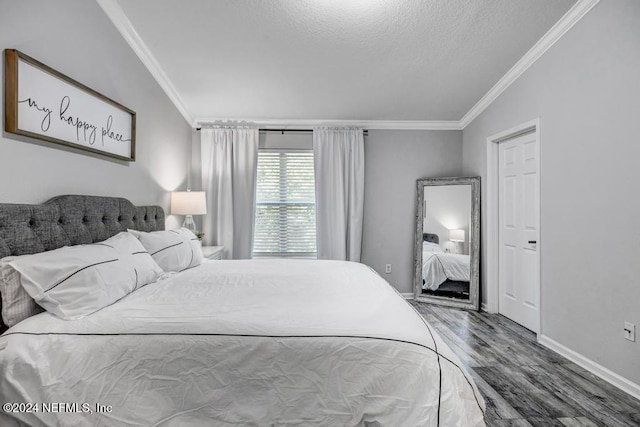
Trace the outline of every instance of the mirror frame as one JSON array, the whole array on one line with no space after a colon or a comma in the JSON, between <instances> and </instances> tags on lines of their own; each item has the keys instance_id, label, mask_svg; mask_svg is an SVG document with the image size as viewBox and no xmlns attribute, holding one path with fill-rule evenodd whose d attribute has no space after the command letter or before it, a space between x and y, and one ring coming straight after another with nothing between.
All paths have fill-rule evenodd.
<instances>
[{"instance_id":1,"label":"mirror frame","mask_svg":"<svg viewBox=\"0 0 640 427\"><path fill-rule=\"evenodd\" d=\"M414 258L414 297L416 301L467 309L479 310L480 304L479 262L480 248L480 177L451 177L447 178L425 178L417 180L416 237L415 235ZM435 296L422 294L422 251L424 208L424 188L431 186L445 186L448 185L471 185L471 193L470 240L470 271L469 300L457 300L453 298Z\"/></svg>"}]
</instances>

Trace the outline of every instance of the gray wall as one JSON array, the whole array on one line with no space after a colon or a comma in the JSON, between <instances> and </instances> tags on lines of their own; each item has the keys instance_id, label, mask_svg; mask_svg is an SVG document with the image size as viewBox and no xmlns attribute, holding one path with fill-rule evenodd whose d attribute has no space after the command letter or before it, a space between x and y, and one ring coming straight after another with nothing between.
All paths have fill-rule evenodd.
<instances>
[{"instance_id":1,"label":"gray wall","mask_svg":"<svg viewBox=\"0 0 640 427\"><path fill-rule=\"evenodd\" d=\"M260 132L259 139L259 148L262 149L305 150L313 150L313 133L308 131L298 132L292 130L285 133L275 132Z\"/></svg>"},{"instance_id":2,"label":"gray wall","mask_svg":"<svg viewBox=\"0 0 640 427\"><path fill-rule=\"evenodd\" d=\"M635 344L623 339L623 321L629 321L640 327L640 241L637 224L640 217L639 183L640 179L638 125L640 118L640 1L621 0L613 2L602 1L590 12L464 131L463 172L486 176L486 137L539 116L541 127L541 286L542 334L640 385L640 336ZM483 202L483 227L487 222Z\"/></svg>"},{"instance_id":3,"label":"gray wall","mask_svg":"<svg viewBox=\"0 0 640 427\"><path fill-rule=\"evenodd\" d=\"M39 142L3 132L0 141L0 201L6 203L40 203L55 195L70 193L126 197L136 204L161 204L167 211L169 207L169 190L185 189L190 158L191 129L99 7L95 1L77 0L48 1L44 0L0 0L0 49L15 48L137 112L136 162L120 162L101 156ZM179 220L169 217L168 226ZM2 102L0 114L4 115Z\"/></svg>"},{"instance_id":4,"label":"gray wall","mask_svg":"<svg viewBox=\"0 0 640 427\"><path fill-rule=\"evenodd\" d=\"M416 180L420 178L460 176L462 169L462 131L402 131L370 130L365 139L365 190L362 262L373 268L402 293L413 292L413 278L414 248L416 220ZM392 274L385 274L385 266L392 263Z\"/></svg>"}]
</instances>

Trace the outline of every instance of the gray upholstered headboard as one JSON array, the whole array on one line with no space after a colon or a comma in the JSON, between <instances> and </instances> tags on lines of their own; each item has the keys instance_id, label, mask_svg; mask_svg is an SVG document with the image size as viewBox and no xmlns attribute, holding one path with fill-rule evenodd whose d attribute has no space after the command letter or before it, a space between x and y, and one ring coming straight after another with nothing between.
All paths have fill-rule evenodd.
<instances>
[{"instance_id":1,"label":"gray upholstered headboard","mask_svg":"<svg viewBox=\"0 0 640 427\"><path fill-rule=\"evenodd\" d=\"M64 246L93 243L104 240L126 229L134 229L142 231L164 230L165 217L163 209L158 206L148 206L136 207L128 200L121 198L75 195L64 195L53 198L41 205L0 204L0 258L11 255L26 255L56 249Z\"/></svg>"},{"instance_id":2,"label":"gray upholstered headboard","mask_svg":"<svg viewBox=\"0 0 640 427\"><path fill-rule=\"evenodd\" d=\"M12 255L21 255L37 253L72 245L92 243L102 241L122 231L129 229L144 231L164 230L165 216L163 209L158 206L146 206L136 207L128 200L121 198L75 195L64 195L53 198L41 205L0 204L0 258ZM0 317L0 333L5 329Z\"/></svg>"},{"instance_id":3,"label":"gray upholstered headboard","mask_svg":"<svg viewBox=\"0 0 640 427\"><path fill-rule=\"evenodd\" d=\"M423 242L440 243L440 238L437 234L429 233L422 233L422 240Z\"/></svg>"},{"instance_id":4,"label":"gray upholstered headboard","mask_svg":"<svg viewBox=\"0 0 640 427\"><path fill-rule=\"evenodd\" d=\"M429 242L439 244L439 237L437 234L427 233L423 233L423 241L425 242Z\"/></svg>"}]
</instances>

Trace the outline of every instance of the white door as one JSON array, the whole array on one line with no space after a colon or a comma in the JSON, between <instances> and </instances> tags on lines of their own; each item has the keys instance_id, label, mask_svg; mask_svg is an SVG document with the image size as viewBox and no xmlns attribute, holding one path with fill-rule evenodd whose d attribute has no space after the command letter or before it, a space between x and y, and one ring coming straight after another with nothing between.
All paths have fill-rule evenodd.
<instances>
[{"instance_id":1,"label":"white door","mask_svg":"<svg viewBox=\"0 0 640 427\"><path fill-rule=\"evenodd\" d=\"M539 201L538 158L539 152L537 130L499 143L499 309L500 313L538 334L540 321L539 304L539 258L537 248L539 233Z\"/></svg>"}]
</instances>

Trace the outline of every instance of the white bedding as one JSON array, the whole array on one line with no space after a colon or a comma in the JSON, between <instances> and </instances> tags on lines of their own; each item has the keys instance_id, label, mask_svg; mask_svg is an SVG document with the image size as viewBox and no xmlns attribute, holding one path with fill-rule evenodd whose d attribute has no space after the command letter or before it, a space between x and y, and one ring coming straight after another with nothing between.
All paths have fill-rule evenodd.
<instances>
[{"instance_id":1,"label":"white bedding","mask_svg":"<svg viewBox=\"0 0 640 427\"><path fill-rule=\"evenodd\" d=\"M333 261L275 260L212 261L139 289L122 300L80 320L66 321L44 312L19 323L0 337L0 394L3 402L86 403L92 413L33 413L0 414L0 425L18 425L16 419L28 425L101 426L238 426L299 425L348 426L461 426L483 425L484 400L454 354L413 309L384 280L363 264ZM95 413L95 404L112 405L111 413Z\"/></svg>"},{"instance_id":2,"label":"white bedding","mask_svg":"<svg viewBox=\"0 0 640 427\"><path fill-rule=\"evenodd\" d=\"M423 289L434 291L438 289L440 285L448 279L455 281L464 281L469 282L470 278L470 259L469 255L455 254L440 252L427 252L423 251L422 267Z\"/></svg>"}]
</instances>

